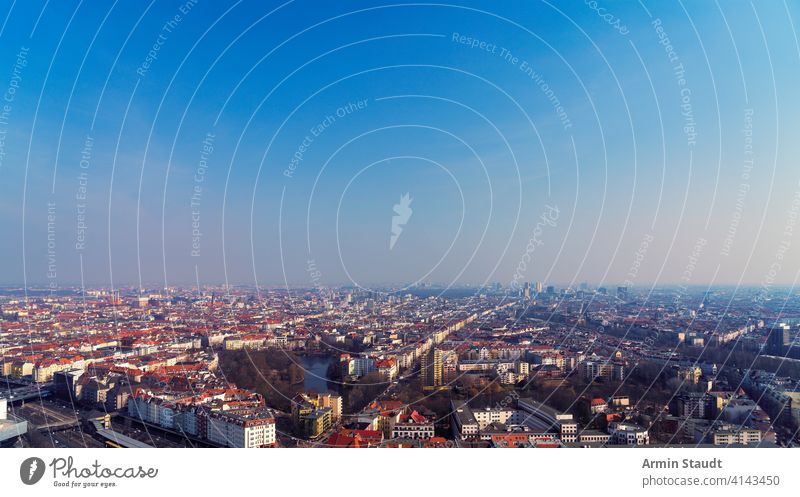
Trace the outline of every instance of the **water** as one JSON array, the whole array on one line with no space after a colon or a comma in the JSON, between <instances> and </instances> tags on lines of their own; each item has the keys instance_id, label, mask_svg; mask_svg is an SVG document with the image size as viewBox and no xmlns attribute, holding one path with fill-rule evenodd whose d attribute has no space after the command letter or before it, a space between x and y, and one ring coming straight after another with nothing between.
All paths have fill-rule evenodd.
<instances>
[{"instance_id":1,"label":"water","mask_svg":"<svg viewBox=\"0 0 800 497\"><path fill-rule=\"evenodd\" d=\"M304 388L307 392L313 390L320 393L325 393L329 389L327 383L327 376L328 368L332 360L330 357L308 356L301 356L301 362L305 371L304 380Z\"/></svg>"}]
</instances>

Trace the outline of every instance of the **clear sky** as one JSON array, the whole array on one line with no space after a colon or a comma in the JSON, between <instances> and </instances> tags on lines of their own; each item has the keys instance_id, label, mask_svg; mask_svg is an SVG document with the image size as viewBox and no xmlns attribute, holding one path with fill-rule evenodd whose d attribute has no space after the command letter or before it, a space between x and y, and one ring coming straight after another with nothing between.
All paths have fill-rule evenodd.
<instances>
[{"instance_id":1,"label":"clear sky","mask_svg":"<svg viewBox=\"0 0 800 497\"><path fill-rule=\"evenodd\" d=\"M795 220L800 210L800 93L800 48L795 28L800 21L797 2L622 2L456 1L442 4L380 1L194 2L5 1L0 2L0 146L0 284L120 286L211 283L318 285L432 282L478 284L522 280L564 284L590 283L792 284L800 268Z\"/></svg>"}]
</instances>

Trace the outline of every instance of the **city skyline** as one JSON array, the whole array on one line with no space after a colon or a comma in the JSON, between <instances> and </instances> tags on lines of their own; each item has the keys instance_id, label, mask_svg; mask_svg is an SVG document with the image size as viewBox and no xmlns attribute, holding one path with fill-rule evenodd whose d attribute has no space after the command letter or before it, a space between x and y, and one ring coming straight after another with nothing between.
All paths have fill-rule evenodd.
<instances>
[{"instance_id":1,"label":"city skyline","mask_svg":"<svg viewBox=\"0 0 800 497\"><path fill-rule=\"evenodd\" d=\"M498 493L498 478L471 475L465 468L484 467L513 482L535 474L538 493L731 493L797 494L793 449L800 449L800 37L800 0L503 0L147 0L0 0L0 478L5 495L31 497L60 491L231 494L300 484L328 497L370 488L392 497L413 492L410 453L425 480L464 496Z\"/></svg>"},{"instance_id":2,"label":"city skyline","mask_svg":"<svg viewBox=\"0 0 800 497\"><path fill-rule=\"evenodd\" d=\"M464 447L603 447L612 446L757 447L794 446L797 438L800 302L795 294L772 300L758 295L731 300L726 293L684 289L647 296L623 286L611 291L560 293L553 288L523 285L517 293L495 288L485 294L446 297L411 291L403 295L355 289L313 289L294 293L234 288L219 293L177 289L144 295L133 292L90 290L85 293L24 295L22 291L0 294L0 368L6 387L0 398L9 408L0 409L0 442L16 447Z\"/></svg>"}]
</instances>

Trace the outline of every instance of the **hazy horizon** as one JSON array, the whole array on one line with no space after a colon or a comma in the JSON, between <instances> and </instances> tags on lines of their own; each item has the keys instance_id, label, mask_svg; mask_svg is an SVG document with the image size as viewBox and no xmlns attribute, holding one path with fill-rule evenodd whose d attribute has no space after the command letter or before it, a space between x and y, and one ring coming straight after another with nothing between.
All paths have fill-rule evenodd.
<instances>
[{"instance_id":1,"label":"hazy horizon","mask_svg":"<svg viewBox=\"0 0 800 497\"><path fill-rule=\"evenodd\" d=\"M430 281L475 286L526 281L576 287L585 280L595 286L793 286L800 272L800 258L792 238L800 206L797 76L800 71L800 46L793 32L798 4L734 2L685 5L609 3L606 17L584 4L510 3L495 5L469 1L452 6L398 5L370 0L304 7L302 2L245 5L200 2L181 12L182 3L107 5L17 2L1 10L0 121L0 285L122 287L222 284L306 287Z\"/></svg>"}]
</instances>

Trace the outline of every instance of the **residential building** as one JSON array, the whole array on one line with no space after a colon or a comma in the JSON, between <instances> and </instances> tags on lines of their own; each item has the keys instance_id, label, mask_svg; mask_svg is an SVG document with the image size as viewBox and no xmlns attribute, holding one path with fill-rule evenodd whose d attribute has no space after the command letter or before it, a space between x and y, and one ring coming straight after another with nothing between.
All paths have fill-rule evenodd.
<instances>
[{"instance_id":1,"label":"residential building","mask_svg":"<svg viewBox=\"0 0 800 497\"><path fill-rule=\"evenodd\" d=\"M207 438L212 442L228 447L244 448L271 447L276 444L276 433L274 417L271 410L263 408L249 408L211 411L208 415L208 427Z\"/></svg>"}]
</instances>

